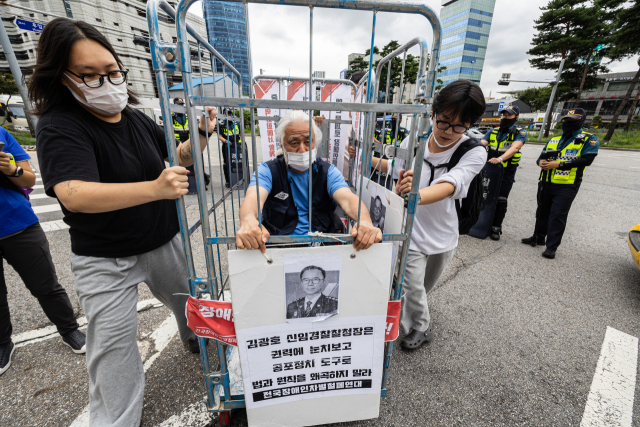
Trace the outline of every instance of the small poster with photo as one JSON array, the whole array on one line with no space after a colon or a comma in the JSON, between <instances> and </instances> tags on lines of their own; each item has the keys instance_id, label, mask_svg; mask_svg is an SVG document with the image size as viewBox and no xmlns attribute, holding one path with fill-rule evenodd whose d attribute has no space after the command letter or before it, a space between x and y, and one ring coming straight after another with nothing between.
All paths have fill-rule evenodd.
<instances>
[{"instance_id":1,"label":"small poster with photo","mask_svg":"<svg viewBox=\"0 0 640 427\"><path fill-rule=\"evenodd\" d=\"M286 303L286 323L305 323L323 321L339 313L340 278L342 262L342 255L338 253L324 253L322 254L306 255L288 254L284 256L284 267Z\"/></svg>"},{"instance_id":2,"label":"small poster with photo","mask_svg":"<svg viewBox=\"0 0 640 427\"><path fill-rule=\"evenodd\" d=\"M386 216L386 204L382 202L385 196L383 190L382 193L384 194L375 194L375 190L383 188L379 186L375 186L373 191L371 193L371 201L369 207L370 215L372 222L373 226L378 228L384 233L385 220Z\"/></svg>"}]
</instances>

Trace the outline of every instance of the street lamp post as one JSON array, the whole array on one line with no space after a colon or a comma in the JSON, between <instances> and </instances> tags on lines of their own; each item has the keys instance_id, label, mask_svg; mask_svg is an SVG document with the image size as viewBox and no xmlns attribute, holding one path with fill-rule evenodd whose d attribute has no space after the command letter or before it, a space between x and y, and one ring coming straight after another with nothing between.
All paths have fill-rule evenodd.
<instances>
[{"instance_id":1,"label":"street lamp post","mask_svg":"<svg viewBox=\"0 0 640 427\"><path fill-rule=\"evenodd\" d=\"M550 120L551 110L552 105L559 82L565 61L564 57L561 61L559 68L549 101L548 106L546 110L544 119L538 137L538 142L541 140L543 132L546 126L547 121ZM508 86L510 82L542 83L552 83L549 81L528 81L510 80L511 73L503 73L501 79L496 84L501 85Z\"/></svg>"}]
</instances>

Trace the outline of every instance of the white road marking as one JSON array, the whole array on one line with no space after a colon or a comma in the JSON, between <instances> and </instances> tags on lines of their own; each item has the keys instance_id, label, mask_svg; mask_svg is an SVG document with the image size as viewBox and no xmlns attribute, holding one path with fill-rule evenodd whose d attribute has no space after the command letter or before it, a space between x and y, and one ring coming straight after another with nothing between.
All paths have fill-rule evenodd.
<instances>
[{"instance_id":1,"label":"white road marking","mask_svg":"<svg viewBox=\"0 0 640 427\"><path fill-rule=\"evenodd\" d=\"M211 414L208 413L204 402L199 402L189 406L181 413L177 415L174 415L163 422L159 427L203 427L209 425L212 420Z\"/></svg>"},{"instance_id":2,"label":"white road marking","mask_svg":"<svg viewBox=\"0 0 640 427\"><path fill-rule=\"evenodd\" d=\"M638 338L627 334L610 327L607 327L601 353L588 397L580 427L630 427L632 423L633 405L636 382L636 376L638 353Z\"/></svg>"},{"instance_id":3,"label":"white road marking","mask_svg":"<svg viewBox=\"0 0 640 427\"><path fill-rule=\"evenodd\" d=\"M40 224L44 231L45 232L55 231L62 230L70 228L63 220L55 220L57 221L52 221L44 222L40 223Z\"/></svg>"},{"instance_id":4,"label":"white road marking","mask_svg":"<svg viewBox=\"0 0 640 427\"><path fill-rule=\"evenodd\" d=\"M144 364L144 371L146 372L172 339L178 331L177 324L175 320L175 316L172 314L150 335L155 341L155 348L157 352L150 357ZM88 404L69 427L85 427L89 426L89 406Z\"/></svg>"},{"instance_id":5,"label":"white road marking","mask_svg":"<svg viewBox=\"0 0 640 427\"><path fill-rule=\"evenodd\" d=\"M29 195L29 198L33 200L34 199L45 199L50 198L47 194L43 193L44 194L33 194L33 193ZM56 200L52 198L51 198L51 200Z\"/></svg>"},{"instance_id":6,"label":"white road marking","mask_svg":"<svg viewBox=\"0 0 640 427\"><path fill-rule=\"evenodd\" d=\"M37 175L36 180L36 182L42 182L42 178L38 177L40 175Z\"/></svg>"},{"instance_id":7,"label":"white road marking","mask_svg":"<svg viewBox=\"0 0 640 427\"><path fill-rule=\"evenodd\" d=\"M32 188L33 190L40 189L44 189L44 185L34 185Z\"/></svg>"},{"instance_id":8,"label":"white road marking","mask_svg":"<svg viewBox=\"0 0 640 427\"><path fill-rule=\"evenodd\" d=\"M630 168L635 169L640 169L640 167L630 166L629 165Z\"/></svg>"},{"instance_id":9,"label":"white road marking","mask_svg":"<svg viewBox=\"0 0 640 427\"><path fill-rule=\"evenodd\" d=\"M56 326L50 326L43 328L25 332L12 337L12 340L17 348L32 344L38 342L58 337ZM155 298L141 301L137 302L137 311L141 311L145 309L160 307L163 305L160 301ZM87 325L87 320L85 316L77 319L79 326L83 327Z\"/></svg>"},{"instance_id":10,"label":"white road marking","mask_svg":"<svg viewBox=\"0 0 640 427\"><path fill-rule=\"evenodd\" d=\"M61 211L61 206L57 203L55 204L46 205L42 206L38 206L32 207L33 211L37 214L51 212Z\"/></svg>"}]
</instances>

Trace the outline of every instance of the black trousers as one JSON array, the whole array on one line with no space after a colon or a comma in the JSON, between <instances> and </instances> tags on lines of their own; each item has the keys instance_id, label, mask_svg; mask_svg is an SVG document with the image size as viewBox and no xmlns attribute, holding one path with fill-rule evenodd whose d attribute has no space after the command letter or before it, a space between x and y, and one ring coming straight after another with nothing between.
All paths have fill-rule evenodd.
<instances>
[{"instance_id":1,"label":"black trousers","mask_svg":"<svg viewBox=\"0 0 640 427\"><path fill-rule=\"evenodd\" d=\"M546 247L550 249L557 249L561 242L566 226L569 211L574 200L578 192L580 186L579 182L572 184L556 184L539 182L537 195L538 203L536 218L535 234L539 237L546 237Z\"/></svg>"},{"instance_id":2,"label":"black trousers","mask_svg":"<svg viewBox=\"0 0 640 427\"><path fill-rule=\"evenodd\" d=\"M27 288L38 301L49 320L56 326L60 334L65 334L76 330L79 326L75 318L72 306L64 288L59 284L49 249L49 245L44 232L39 223L28 227L17 235L0 240L0 345L7 344L11 341L12 328L7 296L8 292L4 277L3 258L13 267L20 276Z\"/></svg>"},{"instance_id":3,"label":"black trousers","mask_svg":"<svg viewBox=\"0 0 640 427\"><path fill-rule=\"evenodd\" d=\"M515 181L515 176L519 165L511 165L504 169L503 174L499 195L499 197L503 197L508 198L509 195Z\"/></svg>"},{"instance_id":4,"label":"black trousers","mask_svg":"<svg viewBox=\"0 0 640 427\"><path fill-rule=\"evenodd\" d=\"M244 153L248 153L248 149L246 143L242 149L239 144L231 141L231 151L229 143L223 143L222 146L223 168L226 184L230 184L230 172L234 179L235 182L238 177L238 180L243 178L243 162L245 157ZM231 170L229 169L231 164Z\"/></svg>"}]
</instances>

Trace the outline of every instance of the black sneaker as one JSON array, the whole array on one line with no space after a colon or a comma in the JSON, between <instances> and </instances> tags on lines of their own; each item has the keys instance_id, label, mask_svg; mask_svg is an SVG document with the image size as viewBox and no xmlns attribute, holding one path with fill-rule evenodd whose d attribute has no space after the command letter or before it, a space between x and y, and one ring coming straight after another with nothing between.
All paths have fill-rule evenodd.
<instances>
[{"instance_id":1,"label":"black sneaker","mask_svg":"<svg viewBox=\"0 0 640 427\"><path fill-rule=\"evenodd\" d=\"M542 256L549 259L553 259L555 258L556 250L554 249L547 248L542 254Z\"/></svg>"},{"instance_id":2,"label":"black sneaker","mask_svg":"<svg viewBox=\"0 0 640 427\"><path fill-rule=\"evenodd\" d=\"M491 239L495 241L499 241L500 240L500 236L502 233L501 227L492 226L490 237Z\"/></svg>"},{"instance_id":3,"label":"black sneaker","mask_svg":"<svg viewBox=\"0 0 640 427\"><path fill-rule=\"evenodd\" d=\"M78 330L76 330L62 336L63 343L70 347L75 354L82 354L86 353L86 338L85 334Z\"/></svg>"},{"instance_id":4,"label":"black sneaker","mask_svg":"<svg viewBox=\"0 0 640 427\"><path fill-rule=\"evenodd\" d=\"M190 339L185 342L185 346L191 353L195 354L199 354L200 352L199 344L197 339Z\"/></svg>"},{"instance_id":5,"label":"black sneaker","mask_svg":"<svg viewBox=\"0 0 640 427\"><path fill-rule=\"evenodd\" d=\"M12 355L15 350L15 345L11 340L9 343L4 345L0 346L0 375L7 371L11 365L11 361Z\"/></svg>"},{"instance_id":6,"label":"black sneaker","mask_svg":"<svg viewBox=\"0 0 640 427\"><path fill-rule=\"evenodd\" d=\"M523 244L527 244L533 247L535 247L538 245L544 245L545 243L545 238L537 237L534 233L534 235L528 238L524 238L520 240Z\"/></svg>"},{"instance_id":7,"label":"black sneaker","mask_svg":"<svg viewBox=\"0 0 640 427\"><path fill-rule=\"evenodd\" d=\"M230 183L228 182L226 182L225 185L226 188L230 188Z\"/></svg>"}]
</instances>

